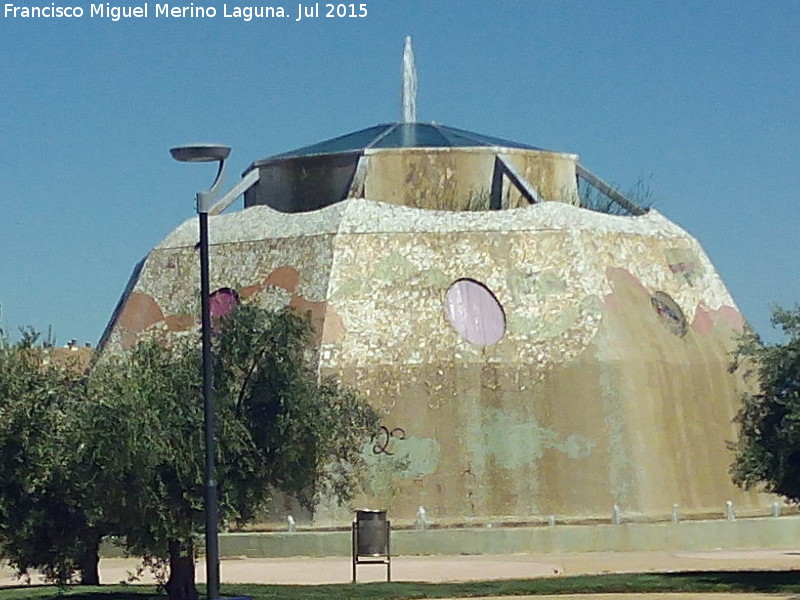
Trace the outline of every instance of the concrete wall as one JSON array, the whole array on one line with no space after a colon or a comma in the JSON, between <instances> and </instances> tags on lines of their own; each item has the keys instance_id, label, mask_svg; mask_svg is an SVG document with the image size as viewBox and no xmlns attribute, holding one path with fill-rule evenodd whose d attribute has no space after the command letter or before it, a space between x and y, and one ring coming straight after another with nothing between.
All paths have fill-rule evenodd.
<instances>
[{"instance_id":1,"label":"concrete wall","mask_svg":"<svg viewBox=\"0 0 800 600\"><path fill-rule=\"evenodd\" d=\"M311 313L318 331L318 370L355 387L382 412L385 430L364 448L372 469L368 491L353 504L388 509L396 520L411 520L421 504L435 521L456 523L489 517L534 521L543 515L586 518L608 515L612 503L641 515L664 514L677 502L686 514L707 512L729 500L744 508L764 502L733 487L726 472L731 458L725 444L736 436L732 423L741 383L727 371L729 355L744 321L698 241L654 211L642 217L614 217L555 202L501 211L443 212L353 198L310 213L282 214L262 205L212 219L211 288L235 288L243 298L273 307L287 304ZM196 326L197 302L196 221L186 222L150 254L111 332L107 347L121 349L148 335L191 333ZM466 278L488 289L502 313L505 330L497 343L482 345L469 342L448 322L448 289ZM315 526L348 524L352 508L322 504L313 517ZM273 516L283 521L286 508L282 505Z\"/></svg>"},{"instance_id":2,"label":"concrete wall","mask_svg":"<svg viewBox=\"0 0 800 600\"><path fill-rule=\"evenodd\" d=\"M337 265L331 277L330 304L345 324L342 335L321 346L321 370L363 391L384 414L385 430L373 446L371 488L357 504L389 509L398 518L410 519L422 504L434 518L455 520L480 516L514 516L530 519L550 513L589 517L606 514L613 503L642 514L666 513L675 502L688 512L702 513L728 499L749 506L758 499L733 487L726 470L732 458L725 444L737 436L732 423L741 384L728 371L729 356L743 321L712 265L692 237L656 214L640 218L612 217L554 203L499 214L481 213L477 222L462 214L421 215L407 209L393 209L395 230L372 225L343 232L337 242ZM482 346L465 341L446 319L446 292L453 283L466 277L490 289L505 314L506 332L497 344ZM328 506L315 516L321 524L337 524L345 513ZM677 315L665 314L657 298L670 298ZM370 256L369 266L357 258Z\"/></svg>"},{"instance_id":3,"label":"concrete wall","mask_svg":"<svg viewBox=\"0 0 800 600\"><path fill-rule=\"evenodd\" d=\"M273 161L259 166L259 182L245 193L245 207L256 205L266 205L282 212L303 212L318 209L344 199L349 191L361 152L293 158Z\"/></svg>"},{"instance_id":4,"label":"concrete wall","mask_svg":"<svg viewBox=\"0 0 800 600\"><path fill-rule=\"evenodd\" d=\"M496 156L500 155L515 167L536 190L543 200L578 204L575 164L578 158L574 155L551 152L492 148L449 148L445 149L416 149L370 150L365 153L368 163L363 196L383 202L417 208L456 211L488 209ZM529 202L507 178L503 182L502 208L515 208L527 206Z\"/></svg>"},{"instance_id":5,"label":"concrete wall","mask_svg":"<svg viewBox=\"0 0 800 600\"><path fill-rule=\"evenodd\" d=\"M245 194L245 206L265 205L282 212L303 212L317 209L345 200L353 182L359 157L365 166L358 196L415 208L455 211L487 210L496 168L495 156L501 156L531 184L542 200L579 204L576 177L576 155L562 153L502 148L479 147L475 148L428 148L368 149L362 153L327 154L276 160L260 164L260 181ZM503 177L500 205L503 209L526 206L530 203L507 178Z\"/></svg>"},{"instance_id":6,"label":"concrete wall","mask_svg":"<svg viewBox=\"0 0 800 600\"><path fill-rule=\"evenodd\" d=\"M619 525L567 525L509 528L446 529L421 531L409 530L392 531L391 536L392 553L396 555L437 555L628 551L706 551L718 549L789 549L797 547L800 536L800 517L752 518L733 521L715 520L674 523L623 523ZM351 556L351 535L349 531L330 532L260 533L221 534L220 549L223 557Z\"/></svg>"}]
</instances>

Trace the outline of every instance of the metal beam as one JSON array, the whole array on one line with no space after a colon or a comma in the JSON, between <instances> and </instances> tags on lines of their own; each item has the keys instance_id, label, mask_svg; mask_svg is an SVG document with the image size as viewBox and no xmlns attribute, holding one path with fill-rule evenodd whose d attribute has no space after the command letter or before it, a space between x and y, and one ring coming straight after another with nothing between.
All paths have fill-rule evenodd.
<instances>
[{"instance_id":1,"label":"metal beam","mask_svg":"<svg viewBox=\"0 0 800 600\"><path fill-rule=\"evenodd\" d=\"M505 173L522 194L527 198L529 202L533 204L541 202L542 200L535 188L519 172L514 165L504 159L503 157L498 155L497 159L502 166Z\"/></svg>"},{"instance_id":2,"label":"metal beam","mask_svg":"<svg viewBox=\"0 0 800 600\"><path fill-rule=\"evenodd\" d=\"M609 185L579 164L576 164L576 174L598 189L610 198L632 214L638 216L645 214L648 211L631 201L618 191Z\"/></svg>"},{"instance_id":3,"label":"metal beam","mask_svg":"<svg viewBox=\"0 0 800 600\"><path fill-rule=\"evenodd\" d=\"M364 188L369 159L366 155L362 154L359 158L353 178L347 194L345 198L364 198Z\"/></svg>"},{"instance_id":4,"label":"metal beam","mask_svg":"<svg viewBox=\"0 0 800 600\"><path fill-rule=\"evenodd\" d=\"M500 210L502 207L502 195L503 179L505 168L499 156L496 156L493 170L491 186L490 201L490 210Z\"/></svg>"},{"instance_id":5,"label":"metal beam","mask_svg":"<svg viewBox=\"0 0 800 600\"><path fill-rule=\"evenodd\" d=\"M249 172L229 191L212 206L208 211L208 215L218 215L229 207L238 197L244 193L258 181L260 176L260 170L256 167Z\"/></svg>"}]
</instances>

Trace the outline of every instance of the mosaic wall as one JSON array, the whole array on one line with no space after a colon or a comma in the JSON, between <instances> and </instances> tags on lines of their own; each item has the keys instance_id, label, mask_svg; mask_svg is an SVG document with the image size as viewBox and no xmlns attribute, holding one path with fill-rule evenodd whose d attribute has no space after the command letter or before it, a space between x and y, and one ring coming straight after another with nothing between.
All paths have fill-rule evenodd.
<instances>
[{"instance_id":1,"label":"mosaic wall","mask_svg":"<svg viewBox=\"0 0 800 600\"><path fill-rule=\"evenodd\" d=\"M282 215L262 205L212 219L211 289L228 288L267 306L290 305L312 313L319 336L319 370L359 389L384 415L384 428L365 450L373 466L369 492L356 505L390 509L394 520L413 520L418 506L424 505L431 519L452 522L493 517L525 520L551 514L577 518L608 515L614 502L633 514L667 514L676 502L684 513L718 510L728 499L744 507L758 501L729 484L726 442L735 436L732 424L740 383L727 372L728 354L744 322L704 251L694 239L655 211L636 218L606 215L555 202L508 210L487 212L441 212L353 199L314 212ZM185 332L197 327L197 222L189 220L151 252L112 329L106 346L119 349L152 332ZM348 520L350 511L324 506L314 518L319 525Z\"/></svg>"},{"instance_id":2,"label":"mosaic wall","mask_svg":"<svg viewBox=\"0 0 800 600\"><path fill-rule=\"evenodd\" d=\"M495 153L482 148L406 149L371 149L366 151L367 165L363 194L368 198L379 198L385 202L409 207L458 211L488 209L491 184L495 167ZM575 176L576 155L556 152L505 149L497 153L537 190L543 200L565 202L577 205L579 201ZM506 178L503 184L501 205L504 209L525 207L530 204Z\"/></svg>"}]
</instances>

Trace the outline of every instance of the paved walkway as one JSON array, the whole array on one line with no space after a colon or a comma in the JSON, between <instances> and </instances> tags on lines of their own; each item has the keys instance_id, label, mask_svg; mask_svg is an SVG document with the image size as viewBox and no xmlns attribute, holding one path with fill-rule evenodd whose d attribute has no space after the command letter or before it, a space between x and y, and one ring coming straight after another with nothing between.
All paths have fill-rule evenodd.
<instances>
[{"instance_id":1,"label":"paved walkway","mask_svg":"<svg viewBox=\"0 0 800 600\"><path fill-rule=\"evenodd\" d=\"M661 572L739 570L777 570L800 569L800 551L769 550L741 551L720 550L709 552L613 552L566 554L539 554L397 557L392 560L392 580L400 581L454 582L458 581L542 577L619 572ZM351 581L352 566L349 558L330 558L250 559L225 559L221 564L222 583L256 583L301 584L346 583ZM102 559L101 564L101 578L104 583L115 583L127 580L138 564L134 559ZM692 599L717 600L738 599L758 600L782 598L774 595L687 594L649 594L647 599L672 600L687 600ZM359 565L357 579L361 582L385 580L386 568L380 565ZM0 568L0 585L20 585L9 568ZM642 594L591 595L612 600L641 600ZM198 580L205 581L205 570L202 561L198 566ZM579 599L586 600L589 596L554 596L559 600ZM142 577L141 583L152 583L152 575Z\"/></svg>"},{"instance_id":2,"label":"paved walkway","mask_svg":"<svg viewBox=\"0 0 800 600\"><path fill-rule=\"evenodd\" d=\"M567 575L636 572L664 572L717 570L800 569L800 553L792 551L760 550L756 551L726 551L685 553L675 552L658 552L547 554L397 557L392 560L392 580L399 581L453 582L460 581L541 577L555 577ZM352 570L351 561L346 558L332 558L314 559L293 558L289 559L261 559L225 560L220 564L224 581L294 584L314 584L350 582ZM358 581L385 581L386 569L380 565L358 565ZM198 565L198 577L204 578L204 565Z\"/></svg>"}]
</instances>

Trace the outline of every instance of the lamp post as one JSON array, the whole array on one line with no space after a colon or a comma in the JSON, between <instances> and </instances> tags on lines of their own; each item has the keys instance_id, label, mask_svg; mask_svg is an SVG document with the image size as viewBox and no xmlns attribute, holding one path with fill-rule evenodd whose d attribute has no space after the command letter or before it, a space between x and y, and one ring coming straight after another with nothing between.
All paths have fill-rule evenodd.
<instances>
[{"instance_id":1,"label":"lamp post","mask_svg":"<svg viewBox=\"0 0 800 600\"><path fill-rule=\"evenodd\" d=\"M210 189L196 194L197 211L199 216L201 301L202 361L205 440L205 521L207 596L208 600L216 600L219 596L218 503L215 461L215 416L212 402L213 386L211 356L211 332L210 313L208 216L214 197L223 180L226 160L232 151L229 146L203 144L171 148L170 152L173 158L181 162L218 162L219 166L216 177Z\"/></svg>"}]
</instances>

